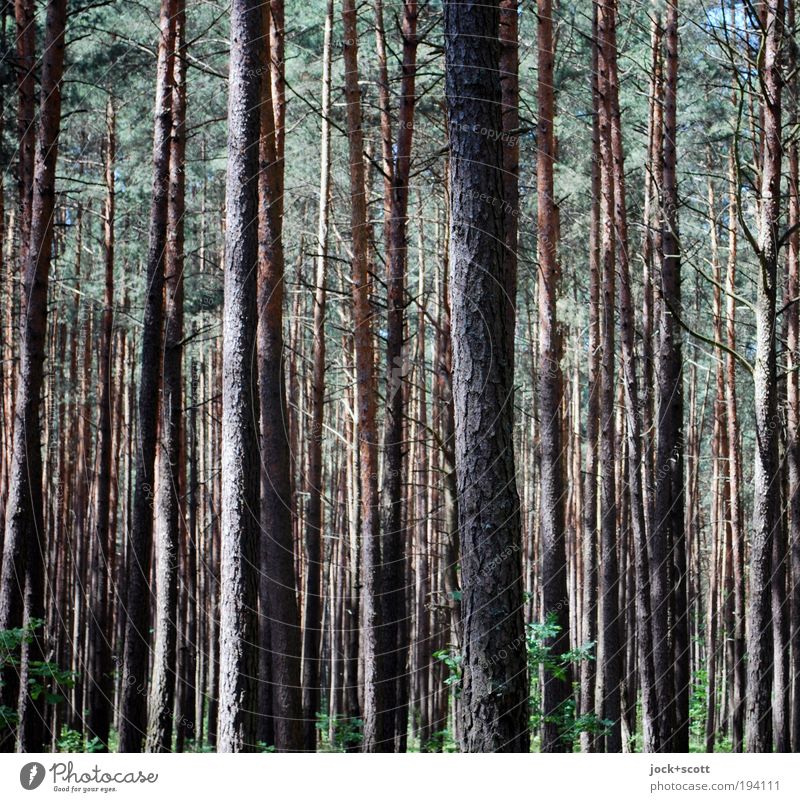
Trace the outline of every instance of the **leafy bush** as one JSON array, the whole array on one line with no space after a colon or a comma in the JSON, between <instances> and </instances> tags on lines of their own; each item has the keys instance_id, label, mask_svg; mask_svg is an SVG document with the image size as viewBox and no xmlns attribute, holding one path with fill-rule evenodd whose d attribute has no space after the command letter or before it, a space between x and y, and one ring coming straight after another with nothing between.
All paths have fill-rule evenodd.
<instances>
[{"instance_id":1,"label":"leafy bush","mask_svg":"<svg viewBox=\"0 0 800 802\"><path fill-rule=\"evenodd\" d=\"M99 738L86 739L77 731L63 725L56 743L56 751L63 753L90 753L101 752L103 749L103 745Z\"/></svg>"},{"instance_id":2,"label":"leafy bush","mask_svg":"<svg viewBox=\"0 0 800 802\"><path fill-rule=\"evenodd\" d=\"M322 733L323 746L327 746L327 751L340 752L345 752L360 744L363 739L363 720L357 717L335 716L331 718L327 712L317 712L316 728Z\"/></svg>"},{"instance_id":3,"label":"leafy bush","mask_svg":"<svg viewBox=\"0 0 800 802\"><path fill-rule=\"evenodd\" d=\"M30 661L28 668L28 691L31 698L37 700L43 696L46 704L55 705L65 700L59 690L73 687L75 679L73 672L59 668L56 663L49 661ZM45 623L40 619L33 619L23 627L0 631L0 688L4 684L3 677L6 668L19 668L23 647L32 643L36 632ZM17 711L7 706L0 706L0 726L11 728L17 725Z\"/></svg>"}]
</instances>

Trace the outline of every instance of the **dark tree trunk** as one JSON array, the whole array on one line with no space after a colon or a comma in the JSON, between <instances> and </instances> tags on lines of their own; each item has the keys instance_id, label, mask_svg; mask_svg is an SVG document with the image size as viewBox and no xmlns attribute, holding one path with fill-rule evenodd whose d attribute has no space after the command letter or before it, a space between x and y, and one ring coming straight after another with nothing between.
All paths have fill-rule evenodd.
<instances>
[{"instance_id":1,"label":"dark tree trunk","mask_svg":"<svg viewBox=\"0 0 800 802\"><path fill-rule=\"evenodd\" d=\"M654 516L651 538L651 578L654 666L658 667L655 751L688 751L688 622L686 613L684 508L682 336L677 316L681 307L680 250L678 234L676 155L676 96L678 72L678 17L677 0L669 0L665 30L665 54L663 120L663 143L661 165L661 256L659 341L656 359L657 387L657 432Z\"/></svg>"},{"instance_id":2,"label":"dark tree trunk","mask_svg":"<svg viewBox=\"0 0 800 802\"><path fill-rule=\"evenodd\" d=\"M66 0L48 0L41 87L40 120L34 165L29 246L22 276L19 372L14 411L14 427L0 585L0 631L45 619L45 591L46 553L42 488L42 467L40 414L47 327L47 298L54 225L55 177L61 119L61 86L64 63L66 13ZM19 670L19 684L5 687L2 701L12 708L17 700L7 698L9 690L19 688L17 746L20 751L43 751L45 744L43 697L35 700L27 693L29 664L44 659L47 633L36 631L30 643L23 647Z\"/></svg>"},{"instance_id":3,"label":"dark tree trunk","mask_svg":"<svg viewBox=\"0 0 800 802\"><path fill-rule=\"evenodd\" d=\"M386 713L393 743L384 744L386 750L405 751L408 711L408 637L405 622L407 613L406 580L408 532L405 528L403 502L406 461L404 434L406 376L411 368L404 347L406 292L408 198L415 100L417 0L404 0L402 22L403 47L398 132L390 174L388 235L386 380L385 419L383 441L384 458L381 491L382 514L381 525L382 538L383 586L382 594L384 639L382 645L385 657L384 672Z\"/></svg>"},{"instance_id":4,"label":"dark tree trunk","mask_svg":"<svg viewBox=\"0 0 800 802\"><path fill-rule=\"evenodd\" d=\"M184 0L175 0L174 64L171 91L171 124L168 180L166 253L164 262L165 304L163 367L155 501L156 551L155 644L146 750L153 752L172 752L173 721L175 717L175 692L177 667L178 565L181 532L184 528L183 501L185 485L185 462L183 454L183 397L184 263L186 69L185 29L186 19Z\"/></svg>"},{"instance_id":5,"label":"dark tree trunk","mask_svg":"<svg viewBox=\"0 0 800 802\"><path fill-rule=\"evenodd\" d=\"M499 138L480 135L479 130L502 131L499 65L499 3L445 3L446 88L450 142L450 288L453 341L453 391L455 415L455 458L457 475L464 625L462 660L463 749L470 752L528 752L527 675L523 612L519 502L516 488L513 443L513 366L508 358L509 326L505 249L503 148Z\"/></svg>"},{"instance_id":6,"label":"dark tree trunk","mask_svg":"<svg viewBox=\"0 0 800 802\"><path fill-rule=\"evenodd\" d=\"M257 572L259 548L259 475L257 394L255 356L257 333L258 191L260 112L259 108L264 32L262 3L252 0L233 0L231 11L231 45L228 112L228 158L226 194L222 391L221 530L219 625L219 706L217 728L217 749L222 752L235 752L255 749L255 731L252 713L256 702L254 680L257 668L257 653L253 646L257 639Z\"/></svg>"},{"instance_id":7,"label":"dark tree trunk","mask_svg":"<svg viewBox=\"0 0 800 802\"><path fill-rule=\"evenodd\" d=\"M382 616L380 593L381 569L376 412L376 388L370 279L368 271L369 245L361 102L358 61L357 22L354 0L343 0L345 87L349 146L351 207L354 339L355 350L358 418L357 432L360 480L362 560L361 629L360 637L363 666L363 713L364 727L362 748L366 752L391 751L393 747L391 722L387 713L384 695L386 677L383 671L384 663L380 652Z\"/></svg>"},{"instance_id":8,"label":"dark tree trunk","mask_svg":"<svg viewBox=\"0 0 800 802\"><path fill-rule=\"evenodd\" d=\"M110 594L113 577L110 570L110 556L115 544L111 537L112 432L113 342L115 171L116 134L114 102L109 98L107 110L107 134L105 160L106 197L104 215L105 292L98 361L99 412L96 466L94 486L92 591L89 627L89 635L92 658L87 679L88 711L86 721L88 738L97 738L107 750L111 723L111 706L113 702L110 621Z\"/></svg>"},{"instance_id":9,"label":"dark tree trunk","mask_svg":"<svg viewBox=\"0 0 800 802\"><path fill-rule=\"evenodd\" d=\"M549 644L553 654L560 655L569 651L569 625L566 564L565 481L562 416L563 380L560 362L562 354L562 339L556 306L559 293L560 269L557 259L558 225L554 194L553 168L555 156L554 48L552 0L537 0L538 18L538 91L537 168L539 281L538 286L539 343L538 348L538 416L540 436L540 516L542 608L544 616L553 616L560 631ZM542 750L549 752L571 751L571 744L562 735L557 720L564 716L571 693L570 677L545 674L543 691L543 712L546 719L542 729Z\"/></svg>"},{"instance_id":10,"label":"dark tree trunk","mask_svg":"<svg viewBox=\"0 0 800 802\"><path fill-rule=\"evenodd\" d=\"M161 0L160 37L157 70L153 153L153 177L144 320L142 332L137 418L136 462L132 522L130 526L122 694L120 714L119 749L122 753L141 751L147 725L147 684L149 641L149 589L154 513L155 457L157 436L162 355L164 257L167 241L167 204L169 175L171 119L171 103L174 56L176 0Z\"/></svg>"},{"instance_id":11,"label":"dark tree trunk","mask_svg":"<svg viewBox=\"0 0 800 802\"><path fill-rule=\"evenodd\" d=\"M599 670L600 712L602 719L612 722L605 736L605 747L607 752L620 752L622 748L620 707L621 701L622 656L619 600L618 513L616 495L615 354L616 238L619 234L616 223L614 156L612 152L612 85L611 62L615 59L614 12L611 0L600 0L598 9L599 124L599 138L601 162L601 260L602 273L601 302L600 440L600 581Z\"/></svg>"},{"instance_id":12,"label":"dark tree trunk","mask_svg":"<svg viewBox=\"0 0 800 802\"><path fill-rule=\"evenodd\" d=\"M748 752L763 752L772 750L772 717L773 641L771 604L773 563L773 543L779 520L780 489L778 479L778 444L780 432L777 404L776 353L776 309L779 238L782 141L781 98L782 83L780 50L783 33L783 0L765 0L762 56L759 66L763 123L760 196L758 210L758 270L756 312L756 350L754 373L756 451L755 455L753 525L750 541L749 604L747 614L747 674L746 747Z\"/></svg>"},{"instance_id":13,"label":"dark tree trunk","mask_svg":"<svg viewBox=\"0 0 800 802\"><path fill-rule=\"evenodd\" d=\"M283 355L284 258L282 236L283 194L283 161L279 157L277 139L282 130L282 119L273 103L273 73L277 70L276 55L265 45L271 40L266 38L262 61L272 66L262 77L259 191L258 349L259 365L259 395L261 419L261 616L262 632L267 614L271 660L270 675L275 746L280 751L300 751L303 747L302 737L300 671L300 630L295 585L289 435ZM269 5L264 4L264 31L268 30L270 23Z\"/></svg>"}]
</instances>

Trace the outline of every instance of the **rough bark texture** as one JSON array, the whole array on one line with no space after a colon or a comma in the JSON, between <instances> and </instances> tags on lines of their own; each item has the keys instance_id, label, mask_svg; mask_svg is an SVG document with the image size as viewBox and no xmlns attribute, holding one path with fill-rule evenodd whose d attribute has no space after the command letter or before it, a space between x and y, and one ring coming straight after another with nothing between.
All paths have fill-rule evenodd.
<instances>
[{"instance_id":1,"label":"rough bark texture","mask_svg":"<svg viewBox=\"0 0 800 802\"><path fill-rule=\"evenodd\" d=\"M453 345L453 391L455 415L455 443L463 597L463 748L469 752L528 751L526 646L523 619L519 501L516 488L513 443L513 368L508 357L505 240L502 142L479 131L502 132L498 39L499 5L495 3L445 3L446 89L450 143L450 287Z\"/></svg>"},{"instance_id":2,"label":"rough bark texture","mask_svg":"<svg viewBox=\"0 0 800 802\"><path fill-rule=\"evenodd\" d=\"M776 311L782 142L780 53L783 21L783 0L765 0L764 5L763 57L759 66L762 91L763 138L762 142L760 200L758 211L758 268L756 314L756 350L754 374L756 448L754 477L753 526L750 539L749 580L750 595L747 616L747 673L746 748L748 752L772 751L771 701L773 672L773 643L771 597L773 565L773 542L779 521L778 445L780 430L777 405L776 356Z\"/></svg>"},{"instance_id":3,"label":"rough bark texture","mask_svg":"<svg viewBox=\"0 0 800 802\"><path fill-rule=\"evenodd\" d=\"M550 0L538 0L538 109L537 142L538 251L539 261L538 302L539 337L538 416L541 443L540 514L542 609L544 618L553 617L560 630L549 645L555 655L561 655L569 650L567 578L566 562L565 477L562 416L563 380L561 367L562 345L556 306L559 292L560 268L557 259L558 227L553 184L553 167L555 156L554 118L555 110L553 82L555 57L553 38L552 4ZM543 712L547 718L542 731L542 751L571 751L571 745L561 734L557 723L571 694L569 676L561 678L548 674L543 681Z\"/></svg>"},{"instance_id":4,"label":"rough bark texture","mask_svg":"<svg viewBox=\"0 0 800 802\"><path fill-rule=\"evenodd\" d=\"M258 148L260 125L260 69L263 46L262 4L256 0L234 0L231 9L231 46L228 111L228 165L227 169L223 331L222 402L220 605L220 665L217 749L225 753L254 749L255 732L252 712L256 703L254 681L257 666L256 637L257 576L259 531L259 472L255 359L257 322L256 285L258 254Z\"/></svg>"},{"instance_id":5,"label":"rough bark texture","mask_svg":"<svg viewBox=\"0 0 800 802\"><path fill-rule=\"evenodd\" d=\"M599 148L601 160L601 260L602 274L601 297L600 416L600 515L599 664L599 711L602 719L612 722L605 736L605 750L618 753L622 748L620 709L621 702L620 687L622 675L622 661L619 598L619 567L617 538L618 512L616 495L615 326L616 272L617 216L614 159L612 151L612 86L611 63L615 58L614 13L612 2L600 0L598 9L599 127Z\"/></svg>"},{"instance_id":6,"label":"rough bark texture","mask_svg":"<svg viewBox=\"0 0 800 802\"><path fill-rule=\"evenodd\" d=\"M146 277L147 283L141 345L140 372L137 411L138 422L133 513L128 546L128 569L122 695L120 715L119 750L123 752L137 752L141 750L147 724L146 715L149 636L149 588L154 512L155 463L162 356L164 257L166 247L171 117L172 78L173 74L176 0L162 0L157 71L153 152L153 181Z\"/></svg>"},{"instance_id":7,"label":"rough bark texture","mask_svg":"<svg viewBox=\"0 0 800 802\"><path fill-rule=\"evenodd\" d=\"M42 465L40 419L43 367L46 354L47 298L54 225L55 178L61 120L61 88L64 64L66 14L66 0L48 0L41 84L42 99L33 175L30 236L22 278L19 372L14 409L14 426L0 584L0 630L27 625L33 620L45 618L45 589L46 553L42 488ZM22 651L19 678L17 745L19 751L43 751L45 742L43 699L33 700L27 691L29 662L44 659L46 633L38 630ZM11 706L18 700L2 700Z\"/></svg>"},{"instance_id":8,"label":"rough bark texture","mask_svg":"<svg viewBox=\"0 0 800 802\"><path fill-rule=\"evenodd\" d=\"M270 678L275 746L280 751L298 751L303 749L301 711L300 662L301 638L295 586L290 467L289 421L287 413L283 348L284 255L282 237L283 193L283 161L279 156L278 139L283 123L273 102L273 73L279 70L272 52L275 42L273 36L265 39L262 63L271 64L272 69L262 75L260 135L258 296L259 313L258 332L259 394L261 421L261 623L268 625L271 660ZM271 16L269 6L264 4L264 31L269 29ZM278 30L278 38L282 38L282 24Z\"/></svg>"},{"instance_id":9,"label":"rough bark texture","mask_svg":"<svg viewBox=\"0 0 800 802\"><path fill-rule=\"evenodd\" d=\"M381 565L376 414L376 389L370 279L368 272L369 246L369 225L367 215L364 149L358 63L357 20L354 0L343 0L345 88L350 165L352 260L354 339L356 370L356 403L358 410L358 441L361 506L362 572L361 605L361 651L363 662L363 750L367 752L390 751L393 747L393 735L384 700L385 676L382 671L384 663L380 650L382 615L380 596Z\"/></svg>"},{"instance_id":10,"label":"rough bark texture","mask_svg":"<svg viewBox=\"0 0 800 802\"><path fill-rule=\"evenodd\" d=\"M404 350L406 291L408 201L415 100L417 0L404 0L402 21L403 47L398 130L390 172L388 237L386 378L385 417L383 443L383 468L381 490L382 517L381 522L383 578L383 641L386 714L390 720L386 726L393 734L393 744L386 744L386 750L405 751L408 711L408 656L407 603L405 598L408 532L406 528L403 501L407 457L404 437L406 378L411 368L408 355Z\"/></svg>"},{"instance_id":11,"label":"rough bark texture","mask_svg":"<svg viewBox=\"0 0 800 802\"><path fill-rule=\"evenodd\" d=\"M166 252L164 265L165 281L165 310L162 378L155 506L156 548L155 650L150 693L147 751L172 752L172 743L177 665L178 566L181 532L185 530L183 511L183 499L185 488L185 465L182 458L183 412L184 263L186 66L185 30L186 20L184 0L175 0L175 54L171 92L171 126L168 183Z\"/></svg>"},{"instance_id":12,"label":"rough bark texture","mask_svg":"<svg viewBox=\"0 0 800 802\"><path fill-rule=\"evenodd\" d=\"M791 695L795 702L790 713L790 742L792 751L800 751L800 661L800 375L800 307L794 302L787 311L787 350L788 354L787 375L787 451L788 487L790 575L790 641L793 645L791 649L790 670ZM787 259L788 283L787 294L790 301L800 296L800 156L797 142L793 141L788 148L789 173L788 188L788 225L790 232ZM788 0L787 26L790 31L795 30L795 0ZM797 93L800 83L795 75L792 87L792 112L796 115L798 107ZM798 61L797 43L793 40L789 43L792 68L796 68Z\"/></svg>"},{"instance_id":13,"label":"rough bark texture","mask_svg":"<svg viewBox=\"0 0 800 802\"><path fill-rule=\"evenodd\" d=\"M96 471L94 486L92 592L89 631L92 658L87 679L88 711L86 724L89 738L97 738L107 749L109 736L113 698L111 650L112 640L108 632L110 620L110 593L112 577L110 570L110 555L116 545L110 539L111 490L112 478L112 413L113 355L112 348L114 289L115 146L115 109L110 98L107 109L107 134L105 160L106 199L104 213L104 246L105 272L104 301L98 360L98 431Z\"/></svg>"},{"instance_id":14,"label":"rough bark texture","mask_svg":"<svg viewBox=\"0 0 800 802\"><path fill-rule=\"evenodd\" d=\"M678 17L677 0L668 3L664 40L665 44L663 139L661 171L661 254L659 343L656 357L657 387L657 434L653 524L651 534L651 574L653 650L657 690L656 751L688 751L688 729L678 724L684 712L688 715L689 676L684 667L688 665L687 621L685 615L685 573L682 338L677 316L681 307L680 258L678 235L676 156L676 100L678 69Z\"/></svg>"}]
</instances>

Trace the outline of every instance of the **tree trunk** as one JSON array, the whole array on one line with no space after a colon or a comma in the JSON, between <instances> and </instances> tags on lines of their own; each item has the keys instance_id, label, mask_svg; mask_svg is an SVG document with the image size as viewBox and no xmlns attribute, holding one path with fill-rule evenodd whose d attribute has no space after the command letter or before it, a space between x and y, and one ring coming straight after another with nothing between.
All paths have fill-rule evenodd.
<instances>
[{"instance_id":1,"label":"tree trunk","mask_svg":"<svg viewBox=\"0 0 800 802\"><path fill-rule=\"evenodd\" d=\"M111 706L113 702L110 621L110 594L113 578L110 569L110 556L115 547L115 542L111 537L111 517L114 513L111 506L112 463L113 341L114 271L115 159L116 150L115 113L113 101L109 98L107 109L107 134L105 158L106 197L104 215L104 238L105 280L104 303L98 360L99 413L96 467L94 484L92 592L89 631L92 659L87 677L88 711L86 722L88 738L98 738L105 751L108 747L111 721Z\"/></svg>"},{"instance_id":2,"label":"tree trunk","mask_svg":"<svg viewBox=\"0 0 800 802\"><path fill-rule=\"evenodd\" d=\"M611 145L614 183L615 187L614 204L617 270L618 274L617 297L625 392L627 471L636 583L636 597L635 601L637 654L642 695L642 711L644 746L645 751L653 751L653 718L656 710L655 683L650 622L649 571L643 477L646 473L643 463L646 458L642 453L643 413L636 370L635 325L630 270L624 157L618 89L619 85L617 61L616 24L614 19L609 38L608 66L611 113ZM609 13L614 14L613 4Z\"/></svg>"},{"instance_id":3,"label":"tree trunk","mask_svg":"<svg viewBox=\"0 0 800 802\"><path fill-rule=\"evenodd\" d=\"M259 532L259 471L255 355L257 326L256 285L258 254L258 190L260 113L259 109L264 30L262 4L253 0L233 0L231 10L231 47L228 110L228 161L226 187L222 405L220 605L219 616L220 667L217 747L222 753L254 750L255 731L252 713L256 700L254 683L258 657L253 645L257 640L257 576Z\"/></svg>"},{"instance_id":4,"label":"tree trunk","mask_svg":"<svg viewBox=\"0 0 800 802\"><path fill-rule=\"evenodd\" d=\"M552 0L537 0L538 20L538 85L537 170L539 277L538 288L539 339L538 416L541 443L540 514L542 606L544 617L553 616L559 630L548 645L555 656L569 651L568 608L565 544L565 477L562 444L562 415L563 381L561 368L562 344L556 305L559 292L560 270L557 259L558 227L553 181L553 168L555 156L554 50ZM546 718L542 734L542 750L547 752L570 751L572 746L561 734L557 719L564 716L571 693L570 678L545 674L543 691L543 713Z\"/></svg>"},{"instance_id":5,"label":"tree trunk","mask_svg":"<svg viewBox=\"0 0 800 802\"><path fill-rule=\"evenodd\" d=\"M318 211L317 246L313 316L313 372L311 380L311 429L308 439L308 463L306 485L308 497L306 508L305 543L307 564L304 590L303 641L303 744L306 751L315 751L317 740L316 716L320 709L320 644L322 621L322 605L321 590L323 525L322 520L322 480L323 474L322 455L326 357L325 316L327 299L326 284L330 187L331 137L329 117L331 106L331 85L333 0L327 0L323 48L323 62L320 155L320 191ZM333 597L340 591L337 585Z\"/></svg>"},{"instance_id":6,"label":"tree trunk","mask_svg":"<svg viewBox=\"0 0 800 802\"><path fill-rule=\"evenodd\" d=\"M357 436L360 465L362 562L361 631L364 698L363 716L364 726L362 749L366 752L388 751L393 749L392 729L385 703L386 676L383 670L384 661L380 652L382 616L380 596L381 569L376 413L376 388L372 326L371 287L368 271L369 245L361 103L358 63L357 22L354 0L343 0L345 87L350 164L354 336L356 367L358 422Z\"/></svg>"},{"instance_id":7,"label":"tree trunk","mask_svg":"<svg viewBox=\"0 0 800 802\"><path fill-rule=\"evenodd\" d=\"M262 77L259 191L259 266L258 277L259 309L258 342L262 469L261 474L261 625L267 621L271 654L271 683L275 746L280 751L298 751L302 749L302 723L298 714L302 707L300 681L300 630L295 585L289 438L283 357L284 258L282 236L283 194L283 162L279 157L277 140L283 124L273 103L273 73L278 69L272 49L275 37L265 38L262 62L272 66ZM264 31L270 28L270 8L264 3Z\"/></svg>"},{"instance_id":8,"label":"tree trunk","mask_svg":"<svg viewBox=\"0 0 800 802\"><path fill-rule=\"evenodd\" d=\"M142 335L137 420L136 474L133 501L133 519L130 527L122 695L120 715L119 750L123 752L140 752L147 725L147 682L149 642L149 587L153 530L154 469L157 436L162 355L164 257L167 241L167 205L172 117L171 104L174 58L176 0L162 0L157 74L153 150L153 179L147 267L147 284Z\"/></svg>"},{"instance_id":9,"label":"tree trunk","mask_svg":"<svg viewBox=\"0 0 800 802\"><path fill-rule=\"evenodd\" d=\"M681 302L676 161L676 96L678 73L678 17L677 0L669 0L664 38L666 50L665 56L663 118L663 143L661 169L661 295L659 337L657 356L657 438L654 516L651 538L651 577L654 666L659 667L657 690L656 751L688 751L688 730L683 725L685 713L688 717L688 622L686 617L684 505L682 349L680 326L677 317Z\"/></svg>"},{"instance_id":10,"label":"tree trunk","mask_svg":"<svg viewBox=\"0 0 800 802\"><path fill-rule=\"evenodd\" d=\"M450 141L450 263L452 272L450 288L453 341L453 391L455 415L455 458L457 474L464 627L462 662L463 749L470 752L528 752L526 649L523 616L519 500L516 489L513 444L513 366L508 358L509 326L505 248L505 228L502 142L480 134L480 129L502 132L499 66L499 4L496 0L487 4L445 5L446 90Z\"/></svg>"},{"instance_id":11,"label":"tree trunk","mask_svg":"<svg viewBox=\"0 0 800 802\"><path fill-rule=\"evenodd\" d=\"M771 751L773 648L771 593L775 528L779 526L778 443L780 428L777 405L776 350L776 308L780 210L781 156L782 143L780 54L783 31L783 0L765 0L762 58L759 68L762 91L762 111L764 122L761 164L762 170L758 211L758 269L756 315L756 349L754 373L756 451L754 476L753 529L750 541L750 595L747 616L747 674L746 747L748 752Z\"/></svg>"},{"instance_id":12,"label":"tree trunk","mask_svg":"<svg viewBox=\"0 0 800 802\"><path fill-rule=\"evenodd\" d=\"M40 414L47 327L47 298L54 224L56 166L61 120L61 88L65 48L66 0L48 0L41 87L40 121L34 166L29 247L22 277L19 373L14 412L14 428L0 586L0 631L45 619L45 590L46 556L42 486L42 468ZM36 701L27 692L29 662L44 660L46 632L36 631L30 643L23 648L20 662L17 743L19 751L43 751L45 743L42 696ZM3 702L12 707L16 701L4 695Z\"/></svg>"},{"instance_id":13,"label":"tree trunk","mask_svg":"<svg viewBox=\"0 0 800 802\"><path fill-rule=\"evenodd\" d=\"M614 10L610 0L600 0L598 10L599 66L599 134L601 165L601 262L602 271L601 308L600 433L600 579L599 672L600 712L602 719L612 722L605 735L605 747L607 752L620 752L622 748L620 711L620 686L622 675L622 662L619 599L619 573L617 531L615 403L615 358L616 238L618 234L616 222L614 159L612 151L612 85L611 62L615 59Z\"/></svg>"},{"instance_id":14,"label":"tree trunk","mask_svg":"<svg viewBox=\"0 0 800 802\"><path fill-rule=\"evenodd\" d=\"M176 681L179 547L181 534L185 529L183 502L185 487L185 462L183 454L183 400L184 264L186 66L185 28L186 20L184 0L175 0L174 43L175 52L171 92L171 124L168 180L166 253L164 262L165 284L165 306L163 368L155 505L156 547L156 596L155 649L150 696L146 751L157 752L172 752L172 744Z\"/></svg>"}]
</instances>

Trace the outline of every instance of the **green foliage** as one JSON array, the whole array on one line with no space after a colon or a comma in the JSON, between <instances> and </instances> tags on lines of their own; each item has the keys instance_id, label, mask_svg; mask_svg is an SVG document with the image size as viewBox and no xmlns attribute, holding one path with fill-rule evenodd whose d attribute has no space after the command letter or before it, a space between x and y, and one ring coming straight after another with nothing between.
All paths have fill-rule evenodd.
<instances>
[{"instance_id":1,"label":"green foliage","mask_svg":"<svg viewBox=\"0 0 800 802\"><path fill-rule=\"evenodd\" d=\"M74 684L75 676L73 672L62 669L55 663L50 661L30 661L28 668L28 691L31 698L37 700L42 696L47 705L56 705L65 699L58 689L71 688ZM45 623L40 619L32 619L24 627L0 631L0 687L3 683L2 675L5 668L20 665L22 649L33 641L36 632ZM14 727L17 722L17 712L6 706L0 706L0 722L5 726Z\"/></svg>"},{"instance_id":2,"label":"green foliage","mask_svg":"<svg viewBox=\"0 0 800 802\"><path fill-rule=\"evenodd\" d=\"M455 651L455 648L451 645L446 649L435 651L432 656L437 660L441 661L450 672L444 679L444 684L448 687L452 688L453 692L456 697L460 694L460 690L462 675L462 655Z\"/></svg>"},{"instance_id":3,"label":"green foliage","mask_svg":"<svg viewBox=\"0 0 800 802\"><path fill-rule=\"evenodd\" d=\"M363 720L357 717L337 716L332 717L325 711L317 712L316 728L322 733L323 751L338 752L345 752L359 745L363 739Z\"/></svg>"},{"instance_id":4,"label":"green foliage","mask_svg":"<svg viewBox=\"0 0 800 802\"><path fill-rule=\"evenodd\" d=\"M99 738L95 737L90 739L85 738L77 731L63 725L56 743L56 751L62 753L94 753L103 751L103 745Z\"/></svg>"},{"instance_id":5,"label":"green foliage","mask_svg":"<svg viewBox=\"0 0 800 802\"><path fill-rule=\"evenodd\" d=\"M526 626L526 641L531 679L530 715L531 729L537 730L545 723L556 723L561 740L572 744L581 732L601 734L613 723L599 717L593 713L577 715L574 701L575 693L554 713L546 716L542 708L541 689L539 678L540 672L561 679L569 679L570 667L595 658L594 652L595 642L589 642L576 649L560 654L553 653L552 643L561 630L555 613L550 613L544 622L532 622Z\"/></svg>"},{"instance_id":6,"label":"green foliage","mask_svg":"<svg viewBox=\"0 0 800 802\"><path fill-rule=\"evenodd\" d=\"M452 733L450 729L447 728L433 733L429 741L424 746L423 751L427 752L456 753L458 750Z\"/></svg>"}]
</instances>

